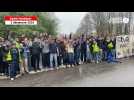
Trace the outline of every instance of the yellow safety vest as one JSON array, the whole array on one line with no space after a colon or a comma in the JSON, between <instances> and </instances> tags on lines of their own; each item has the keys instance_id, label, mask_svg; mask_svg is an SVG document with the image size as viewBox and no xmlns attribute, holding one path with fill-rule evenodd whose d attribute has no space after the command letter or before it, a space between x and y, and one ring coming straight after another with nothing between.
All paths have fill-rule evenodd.
<instances>
[{"instance_id":1,"label":"yellow safety vest","mask_svg":"<svg viewBox=\"0 0 134 100\"><path fill-rule=\"evenodd\" d=\"M100 50L100 49L97 44L97 43L93 45L93 52L99 52Z\"/></svg>"},{"instance_id":2,"label":"yellow safety vest","mask_svg":"<svg viewBox=\"0 0 134 100\"><path fill-rule=\"evenodd\" d=\"M113 43L111 41L108 45L108 48L111 48L109 49L113 48Z\"/></svg>"},{"instance_id":3,"label":"yellow safety vest","mask_svg":"<svg viewBox=\"0 0 134 100\"><path fill-rule=\"evenodd\" d=\"M17 41L16 43L16 47L19 49L21 47L19 43Z\"/></svg>"},{"instance_id":4,"label":"yellow safety vest","mask_svg":"<svg viewBox=\"0 0 134 100\"><path fill-rule=\"evenodd\" d=\"M12 61L12 58L10 50L9 51L6 56L6 61Z\"/></svg>"},{"instance_id":5,"label":"yellow safety vest","mask_svg":"<svg viewBox=\"0 0 134 100\"><path fill-rule=\"evenodd\" d=\"M22 60L20 52L21 45L17 42L16 43L16 47L19 51L19 61L22 62Z\"/></svg>"}]
</instances>

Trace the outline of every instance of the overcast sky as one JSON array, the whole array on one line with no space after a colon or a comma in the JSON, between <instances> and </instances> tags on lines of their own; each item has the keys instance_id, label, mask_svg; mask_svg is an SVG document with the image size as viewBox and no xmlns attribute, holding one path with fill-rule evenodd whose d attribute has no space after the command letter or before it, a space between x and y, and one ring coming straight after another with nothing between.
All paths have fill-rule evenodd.
<instances>
[{"instance_id":1,"label":"overcast sky","mask_svg":"<svg viewBox=\"0 0 134 100\"><path fill-rule=\"evenodd\" d=\"M71 32L75 32L77 29L82 19L86 13L87 12L55 12L56 17L59 19L59 31L60 33L69 34Z\"/></svg>"}]
</instances>

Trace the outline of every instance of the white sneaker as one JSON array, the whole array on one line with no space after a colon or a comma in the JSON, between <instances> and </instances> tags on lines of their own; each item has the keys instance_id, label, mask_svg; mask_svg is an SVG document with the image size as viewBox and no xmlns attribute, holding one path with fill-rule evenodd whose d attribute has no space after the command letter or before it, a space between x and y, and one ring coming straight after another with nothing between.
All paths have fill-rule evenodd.
<instances>
[{"instance_id":1,"label":"white sneaker","mask_svg":"<svg viewBox=\"0 0 134 100\"><path fill-rule=\"evenodd\" d=\"M45 69L48 71L50 71L50 68Z\"/></svg>"},{"instance_id":2,"label":"white sneaker","mask_svg":"<svg viewBox=\"0 0 134 100\"><path fill-rule=\"evenodd\" d=\"M31 71L30 70L29 74L33 74L37 72Z\"/></svg>"},{"instance_id":3,"label":"white sneaker","mask_svg":"<svg viewBox=\"0 0 134 100\"><path fill-rule=\"evenodd\" d=\"M69 68L72 66L68 65Z\"/></svg>"},{"instance_id":4,"label":"white sneaker","mask_svg":"<svg viewBox=\"0 0 134 100\"><path fill-rule=\"evenodd\" d=\"M74 65L71 66L74 67Z\"/></svg>"},{"instance_id":5,"label":"white sneaker","mask_svg":"<svg viewBox=\"0 0 134 100\"><path fill-rule=\"evenodd\" d=\"M59 66L59 68L64 68L61 66L63 65Z\"/></svg>"},{"instance_id":6,"label":"white sneaker","mask_svg":"<svg viewBox=\"0 0 134 100\"><path fill-rule=\"evenodd\" d=\"M59 67L64 68L65 66L63 64Z\"/></svg>"},{"instance_id":7,"label":"white sneaker","mask_svg":"<svg viewBox=\"0 0 134 100\"><path fill-rule=\"evenodd\" d=\"M50 70L48 69L47 67L45 70L46 72Z\"/></svg>"},{"instance_id":8,"label":"white sneaker","mask_svg":"<svg viewBox=\"0 0 134 100\"><path fill-rule=\"evenodd\" d=\"M46 70L43 68L39 71L42 72Z\"/></svg>"},{"instance_id":9,"label":"white sneaker","mask_svg":"<svg viewBox=\"0 0 134 100\"><path fill-rule=\"evenodd\" d=\"M64 66L63 64L62 68L66 68L65 64Z\"/></svg>"},{"instance_id":10,"label":"white sneaker","mask_svg":"<svg viewBox=\"0 0 134 100\"><path fill-rule=\"evenodd\" d=\"M100 61L95 62L98 64L99 62Z\"/></svg>"},{"instance_id":11,"label":"white sneaker","mask_svg":"<svg viewBox=\"0 0 134 100\"><path fill-rule=\"evenodd\" d=\"M21 76L23 75L19 74L15 76L17 77L16 78L20 77ZM24 76L24 73L23 74Z\"/></svg>"},{"instance_id":12,"label":"white sneaker","mask_svg":"<svg viewBox=\"0 0 134 100\"><path fill-rule=\"evenodd\" d=\"M59 68L60 67L56 67L57 71Z\"/></svg>"},{"instance_id":13,"label":"white sneaker","mask_svg":"<svg viewBox=\"0 0 134 100\"><path fill-rule=\"evenodd\" d=\"M37 72L40 72L38 69Z\"/></svg>"},{"instance_id":14,"label":"white sneaker","mask_svg":"<svg viewBox=\"0 0 134 100\"><path fill-rule=\"evenodd\" d=\"M12 82L14 79L15 78L11 78Z\"/></svg>"},{"instance_id":15,"label":"white sneaker","mask_svg":"<svg viewBox=\"0 0 134 100\"><path fill-rule=\"evenodd\" d=\"M54 68L50 68L50 70L54 70Z\"/></svg>"},{"instance_id":16,"label":"white sneaker","mask_svg":"<svg viewBox=\"0 0 134 100\"><path fill-rule=\"evenodd\" d=\"M66 68L65 64L64 66L63 64L62 68Z\"/></svg>"},{"instance_id":17,"label":"white sneaker","mask_svg":"<svg viewBox=\"0 0 134 100\"><path fill-rule=\"evenodd\" d=\"M2 76L4 76L4 73L1 73Z\"/></svg>"}]
</instances>

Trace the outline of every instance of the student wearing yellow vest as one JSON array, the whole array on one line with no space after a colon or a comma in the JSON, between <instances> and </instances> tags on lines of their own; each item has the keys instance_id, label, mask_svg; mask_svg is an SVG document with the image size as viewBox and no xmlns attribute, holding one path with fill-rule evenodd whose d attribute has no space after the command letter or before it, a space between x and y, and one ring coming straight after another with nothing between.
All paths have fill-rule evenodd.
<instances>
[{"instance_id":1,"label":"student wearing yellow vest","mask_svg":"<svg viewBox=\"0 0 134 100\"><path fill-rule=\"evenodd\" d=\"M22 76L25 72L28 73L28 68L26 67L29 67L25 65L24 56L23 58L23 53L24 49L23 51L23 45L20 43L19 42L17 38L15 42L16 46L16 47L19 51L19 56L20 54L19 59L19 63L20 67L16 69L18 70L16 71L19 71Z\"/></svg>"},{"instance_id":2,"label":"student wearing yellow vest","mask_svg":"<svg viewBox=\"0 0 134 100\"><path fill-rule=\"evenodd\" d=\"M19 52L19 56L20 54L19 58L20 70L20 74L23 75L25 74L23 73L28 73L28 67L25 63L24 55L24 51L23 44L22 43L18 43L17 41L16 48L18 48Z\"/></svg>"},{"instance_id":3,"label":"student wearing yellow vest","mask_svg":"<svg viewBox=\"0 0 134 100\"><path fill-rule=\"evenodd\" d=\"M6 55L5 60L8 62L9 66L9 73L11 80L14 80L17 74L17 69L19 65L19 51L16 47L16 45L14 42L9 49L8 53Z\"/></svg>"},{"instance_id":4,"label":"student wearing yellow vest","mask_svg":"<svg viewBox=\"0 0 134 100\"><path fill-rule=\"evenodd\" d=\"M113 61L113 56L112 51L114 47L113 42L110 40L106 41L109 43L107 43L108 55L108 61L109 63Z\"/></svg>"},{"instance_id":5,"label":"student wearing yellow vest","mask_svg":"<svg viewBox=\"0 0 134 100\"><path fill-rule=\"evenodd\" d=\"M99 63L99 55L100 49L96 41L94 40L92 45L93 51L93 58L96 63Z\"/></svg>"},{"instance_id":6,"label":"student wearing yellow vest","mask_svg":"<svg viewBox=\"0 0 134 100\"><path fill-rule=\"evenodd\" d=\"M110 39L112 40L109 40L107 45L108 51L108 63L123 63L119 61L116 59L116 49L115 51L116 47L115 49L116 42L115 38L114 40Z\"/></svg>"},{"instance_id":7,"label":"student wearing yellow vest","mask_svg":"<svg viewBox=\"0 0 134 100\"><path fill-rule=\"evenodd\" d=\"M3 60L4 60L5 68L5 72L6 76L9 76L10 72L9 73L9 69L11 65L12 60L11 51L10 52L11 48L11 45L6 45L5 43L4 48L4 52L5 50Z\"/></svg>"},{"instance_id":8,"label":"student wearing yellow vest","mask_svg":"<svg viewBox=\"0 0 134 100\"><path fill-rule=\"evenodd\" d=\"M18 66L16 68L17 74L20 74L22 67L21 69L22 65L21 67L22 63L21 48L22 48L22 47L20 43L19 42L18 38L17 37L16 41L13 42L13 43L17 49L19 54L19 58L18 61L19 59Z\"/></svg>"}]
</instances>

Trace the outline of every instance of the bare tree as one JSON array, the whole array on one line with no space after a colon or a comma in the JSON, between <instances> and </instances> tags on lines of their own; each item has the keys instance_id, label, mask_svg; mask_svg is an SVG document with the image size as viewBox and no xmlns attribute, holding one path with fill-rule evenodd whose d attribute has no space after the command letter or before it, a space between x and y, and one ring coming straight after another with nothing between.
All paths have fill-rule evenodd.
<instances>
[{"instance_id":1,"label":"bare tree","mask_svg":"<svg viewBox=\"0 0 134 100\"><path fill-rule=\"evenodd\" d=\"M134 22L133 24L134 16L133 18L134 14L134 13L130 12L90 12L86 14L81 23L79 28L78 28L77 32L82 33L80 32L87 33L92 32L92 30L96 30L96 31L100 36L109 35L113 33L120 34L129 34L132 30L134 27L133 28ZM129 18L129 22L127 23L122 22L118 23L114 23L111 21L110 23L110 19L114 19L112 18L118 18L123 20L125 18Z\"/></svg>"}]
</instances>

